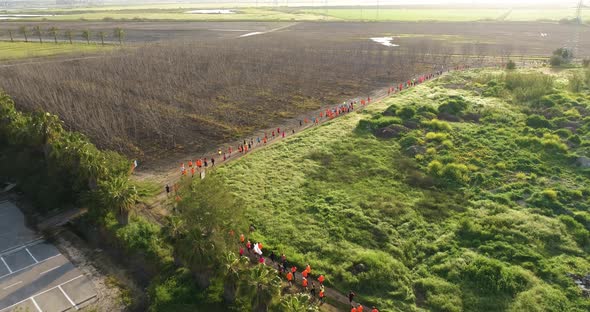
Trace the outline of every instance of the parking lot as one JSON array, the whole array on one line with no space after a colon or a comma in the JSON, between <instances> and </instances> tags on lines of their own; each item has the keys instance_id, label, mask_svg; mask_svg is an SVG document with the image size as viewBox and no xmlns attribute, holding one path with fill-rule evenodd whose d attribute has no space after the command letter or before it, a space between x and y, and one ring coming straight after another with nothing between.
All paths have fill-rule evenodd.
<instances>
[{"instance_id":1,"label":"parking lot","mask_svg":"<svg viewBox=\"0 0 590 312\"><path fill-rule=\"evenodd\" d=\"M23 215L15 205L9 202L0 202L0 312L11 311L48 311L46 312L77 310L96 299L96 292L91 281L66 258L56 247L49 243L25 226Z\"/></svg>"}]
</instances>

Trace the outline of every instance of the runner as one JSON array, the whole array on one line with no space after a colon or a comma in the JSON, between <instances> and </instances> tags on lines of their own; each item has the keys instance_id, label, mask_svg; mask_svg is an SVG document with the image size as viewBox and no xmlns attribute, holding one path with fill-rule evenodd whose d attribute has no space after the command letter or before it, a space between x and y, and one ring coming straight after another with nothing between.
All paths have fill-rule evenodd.
<instances>
[{"instance_id":1,"label":"runner","mask_svg":"<svg viewBox=\"0 0 590 312\"><path fill-rule=\"evenodd\" d=\"M356 295L351 289L348 295L349 303L352 304L353 300Z\"/></svg>"},{"instance_id":2,"label":"runner","mask_svg":"<svg viewBox=\"0 0 590 312\"><path fill-rule=\"evenodd\" d=\"M306 270L305 270L301 273L303 278L307 279L308 275L308 271Z\"/></svg>"},{"instance_id":3,"label":"runner","mask_svg":"<svg viewBox=\"0 0 590 312\"><path fill-rule=\"evenodd\" d=\"M240 243L244 243L245 239L245 238L244 234L240 234Z\"/></svg>"},{"instance_id":4,"label":"runner","mask_svg":"<svg viewBox=\"0 0 590 312\"><path fill-rule=\"evenodd\" d=\"M315 285L312 281L312 284L310 292L311 297L314 298L316 293L316 290Z\"/></svg>"},{"instance_id":5,"label":"runner","mask_svg":"<svg viewBox=\"0 0 590 312\"><path fill-rule=\"evenodd\" d=\"M320 284L321 285L322 285L325 279L323 275L320 275L318 278L318 280Z\"/></svg>"},{"instance_id":6,"label":"runner","mask_svg":"<svg viewBox=\"0 0 590 312\"><path fill-rule=\"evenodd\" d=\"M294 280L295 280L295 276L297 271L297 267L296 266L292 266L291 269L291 271L293 275Z\"/></svg>"},{"instance_id":7,"label":"runner","mask_svg":"<svg viewBox=\"0 0 590 312\"><path fill-rule=\"evenodd\" d=\"M275 260L275 256L276 257L273 250L272 252L271 250L271 255L270 253L269 257L272 263L273 262L274 264Z\"/></svg>"},{"instance_id":8,"label":"runner","mask_svg":"<svg viewBox=\"0 0 590 312\"><path fill-rule=\"evenodd\" d=\"M263 256L260 256L259 259L259 264L265 264L265 260Z\"/></svg>"},{"instance_id":9,"label":"runner","mask_svg":"<svg viewBox=\"0 0 590 312\"><path fill-rule=\"evenodd\" d=\"M319 292L320 304L321 306L324 302L325 304L325 294L324 290L320 290Z\"/></svg>"},{"instance_id":10,"label":"runner","mask_svg":"<svg viewBox=\"0 0 590 312\"><path fill-rule=\"evenodd\" d=\"M215 164L215 158L212 157L211 160L212 168Z\"/></svg>"},{"instance_id":11,"label":"runner","mask_svg":"<svg viewBox=\"0 0 590 312\"><path fill-rule=\"evenodd\" d=\"M239 254L241 258L244 254L244 248L242 247L239 248Z\"/></svg>"},{"instance_id":12,"label":"runner","mask_svg":"<svg viewBox=\"0 0 590 312\"><path fill-rule=\"evenodd\" d=\"M363 312L364 306L363 308L362 304L359 304L357 307L357 312Z\"/></svg>"},{"instance_id":13,"label":"runner","mask_svg":"<svg viewBox=\"0 0 590 312\"><path fill-rule=\"evenodd\" d=\"M195 168L191 166L190 170L191 168L191 177L194 178L195 170Z\"/></svg>"},{"instance_id":14,"label":"runner","mask_svg":"<svg viewBox=\"0 0 590 312\"><path fill-rule=\"evenodd\" d=\"M207 158L205 158L203 159L204 165L205 168L209 166L208 165Z\"/></svg>"},{"instance_id":15,"label":"runner","mask_svg":"<svg viewBox=\"0 0 590 312\"><path fill-rule=\"evenodd\" d=\"M371 312L379 312L379 310L374 306L373 305Z\"/></svg>"},{"instance_id":16,"label":"runner","mask_svg":"<svg viewBox=\"0 0 590 312\"><path fill-rule=\"evenodd\" d=\"M305 290L306 292L308 289L308 282L307 278L304 277L302 280L302 286Z\"/></svg>"},{"instance_id":17,"label":"runner","mask_svg":"<svg viewBox=\"0 0 590 312\"><path fill-rule=\"evenodd\" d=\"M167 197L169 197L170 191L170 187L167 183L165 187Z\"/></svg>"},{"instance_id":18,"label":"runner","mask_svg":"<svg viewBox=\"0 0 590 312\"><path fill-rule=\"evenodd\" d=\"M358 312L357 308L356 307L355 308L353 304L351 307L351 310L349 311L354 312Z\"/></svg>"},{"instance_id":19,"label":"runner","mask_svg":"<svg viewBox=\"0 0 590 312\"><path fill-rule=\"evenodd\" d=\"M246 247L249 253L251 253L252 245L251 241L249 239L246 244Z\"/></svg>"},{"instance_id":20,"label":"runner","mask_svg":"<svg viewBox=\"0 0 590 312\"><path fill-rule=\"evenodd\" d=\"M292 286L293 278L293 273L289 272L288 272L286 276L287 279L290 287Z\"/></svg>"}]
</instances>

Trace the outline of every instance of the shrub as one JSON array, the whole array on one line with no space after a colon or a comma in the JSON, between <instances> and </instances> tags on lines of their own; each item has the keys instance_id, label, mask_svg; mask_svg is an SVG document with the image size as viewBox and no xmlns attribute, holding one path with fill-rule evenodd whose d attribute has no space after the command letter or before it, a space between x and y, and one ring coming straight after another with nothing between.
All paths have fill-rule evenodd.
<instances>
[{"instance_id":1,"label":"shrub","mask_svg":"<svg viewBox=\"0 0 590 312\"><path fill-rule=\"evenodd\" d=\"M558 67L565 63L565 61L562 57L557 55L552 55L550 59L550 65L553 67Z\"/></svg>"},{"instance_id":2,"label":"shrub","mask_svg":"<svg viewBox=\"0 0 590 312\"><path fill-rule=\"evenodd\" d=\"M553 201L557 201L558 195L556 191L552 189L544 189L542 193L544 197L548 199L549 200Z\"/></svg>"},{"instance_id":3,"label":"shrub","mask_svg":"<svg viewBox=\"0 0 590 312\"><path fill-rule=\"evenodd\" d=\"M577 93L582 91L586 83L584 74L580 71L576 71L572 72L568 80L568 86L570 90L570 91L575 92Z\"/></svg>"},{"instance_id":4,"label":"shrub","mask_svg":"<svg viewBox=\"0 0 590 312\"><path fill-rule=\"evenodd\" d=\"M582 63L583 67L588 68L590 67L590 59L583 59Z\"/></svg>"},{"instance_id":5,"label":"shrub","mask_svg":"<svg viewBox=\"0 0 590 312\"><path fill-rule=\"evenodd\" d=\"M517 295L514 301L510 306L509 311L514 312L526 311L533 312L549 312L570 311L570 304L568 298L560 291L548 285L538 285Z\"/></svg>"},{"instance_id":6,"label":"shrub","mask_svg":"<svg viewBox=\"0 0 590 312\"><path fill-rule=\"evenodd\" d=\"M440 132L428 132L425 137L427 141L437 141L441 142L447 139L448 138L448 134Z\"/></svg>"},{"instance_id":7,"label":"shrub","mask_svg":"<svg viewBox=\"0 0 590 312\"><path fill-rule=\"evenodd\" d=\"M394 124L401 124L401 118L396 117L377 115L371 119L364 119L360 121L357 127L358 129L374 131Z\"/></svg>"},{"instance_id":8,"label":"shrub","mask_svg":"<svg viewBox=\"0 0 590 312\"><path fill-rule=\"evenodd\" d=\"M440 174L443 178L451 182L462 184L469 182L470 179L469 174L470 172L468 167L463 164L451 163L444 166Z\"/></svg>"},{"instance_id":9,"label":"shrub","mask_svg":"<svg viewBox=\"0 0 590 312\"><path fill-rule=\"evenodd\" d=\"M552 92L554 85L554 77L540 73L528 73L510 72L505 75L505 81L506 87L512 94L517 101L526 102L536 100Z\"/></svg>"},{"instance_id":10,"label":"shrub","mask_svg":"<svg viewBox=\"0 0 590 312\"><path fill-rule=\"evenodd\" d=\"M443 168L443 164L439 161L438 160L434 160L430 162L427 167L427 170L429 174L439 176Z\"/></svg>"},{"instance_id":11,"label":"shrub","mask_svg":"<svg viewBox=\"0 0 590 312\"><path fill-rule=\"evenodd\" d=\"M422 124L426 127L436 130L445 131L451 131L452 129L451 125L447 122L436 119L433 119L429 121L423 121Z\"/></svg>"},{"instance_id":12,"label":"shrub","mask_svg":"<svg viewBox=\"0 0 590 312\"><path fill-rule=\"evenodd\" d=\"M516 64L513 60L509 60L506 66L507 71L508 70L512 70L516 69Z\"/></svg>"},{"instance_id":13,"label":"shrub","mask_svg":"<svg viewBox=\"0 0 590 312\"><path fill-rule=\"evenodd\" d=\"M459 96L450 96L445 102L438 107L438 113L448 114L456 116L459 116L468 108L469 104L463 97Z\"/></svg>"},{"instance_id":14,"label":"shrub","mask_svg":"<svg viewBox=\"0 0 590 312\"><path fill-rule=\"evenodd\" d=\"M406 149L412 146L423 144L423 140L419 137L421 137L421 132L419 131L414 131L407 133L399 142L400 146L405 149Z\"/></svg>"},{"instance_id":15,"label":"shrub","mask_svg":"<svg viewBox=\"0 0 590 312\"><path fill-rule=\"evenodd\" d=\"M429 277L417 281L414 286L415 292L423 295L425 299L425 303L428 308L433 311L446 311L451 312L458 311L463 311L461 295L461 291L459 287L445 280L435 277Z\"/></svg>"},{"instance_id":16,"label":"shrub","mask_svg":"<svg viewBox=\"0 0 590 312\"><path fill-rule=\"evenodd\" d=\"M407 119L411 119L416 113L415 109L412 107L408 106L404 106L404 107L398 110L397 109L396 115L405 120Z\"/></svg>"},{"instance_id":17,"label":"shrub","mask_svg":"<svg viewBox=\"0 0 590 312\"><path fill-rule=\"evenodd\" d=\"M526 121L526 125L533 128L553 128L554 126L552 123L543 116L539 115L532 115L527 117Z\"/></svg>"}]
</instances>

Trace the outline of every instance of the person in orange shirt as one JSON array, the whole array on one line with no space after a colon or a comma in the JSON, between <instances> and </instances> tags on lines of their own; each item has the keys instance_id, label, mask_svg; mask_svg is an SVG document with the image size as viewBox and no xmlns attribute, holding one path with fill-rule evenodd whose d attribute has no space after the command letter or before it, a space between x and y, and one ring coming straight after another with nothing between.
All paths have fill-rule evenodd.
<instances>
[{"instance_id":1,"label":"person in orange shirt","mask_svg":"<svg viewBox=\"0 0 590 312\"><path fill-rule=\"evenodd\" d=\"M373 305L371 312L379 312L379 310L374 306Z\"/></svg>"},{"instance_id":2,"label":"person in orange shirt","mask_svg":"<svg viewBox=\"0 0 590 312\"><path fill-rule=\"evenodd\" d=\"M189 160L188 165L189 167L193 167L193 163L192 160Z\"/></svg>"},{"instance_id":3,"label":"person in orange shirt","mask_svg":"<svg viewBox=\"0 0 590 312\"><path fill-rule=\"evenodd\" d=\"M290 287L291 286L292 286L293 277L293 273L289 272L288 272L286 276Z\"/></svg>"},{"instance_id":4,"label":"person in orange shirt","mask_svg":"<svg viewBox=\"0 0 590 312\"><path fill-rule=\"evenodd\" d=\"M193 178L195 173L195 169L196 168L192 167L192 163L190 167L191 167L191 174Z\"/></svg>"},{"instance_id":5,"label":"person in orange shirt","mask_svg":"<svg viewBox=\"0 0 590 312\"><path fill-rule=\"evenodd\" d=\"M245 239L245 236L242 234L240 234L240 242L243 243L244 243Z\"/></svg>"},{"instance_id":6,"label":"person in orange shirt","mask_svg":"<svg viewBox=\"0 0 590 312\"><path fill-rule=\"evenodd\" d=\"M318 280L320 284L321 285L322 285L325 279L323 275L320 275L318 278Z\"/></svg>"},{"instance_id":7,"label":"person in orange shirt","mask_svg":"<svg viewBox=\"0 0 590 312\"><path fill-rule=\"evenodd\" d=\"M325 294L324 290L320 290L319 292L319 296L321 304L323 304L325 301Z\"/></svg>"},{"instance_id":8,"label":"person in orange shirt","mask_svg":"<svg viewBox=\"0 0 590 312\"><path fill-rule=\"evenodd\" d=\"M351 312L358 312L357 308L353 306L352 305Z\"/></svg>"},{"instance_id":9,"label":"person in orange shirt","mask_svg":"<svg viewBox=\"0 0 590 312\"><path fill-rule=\"evenodd\" d=\"M357 312L363 312L364 307L360 304L357 306Z\"/></svg>"},{"instance_id":10,"label":"person in orange shirt","mask_svg":"<svg viewBox=\"0 0 590 312\"><path fill-rule=\"evenodd\" d=\"M311 272L311 268L309 264L308 263L305 269L305 272L306 270L309 275Z\"/></svg>"},{"instance_id":11,"label":"person in orange shirt","mask_svg":"<svg viewBox=\"0 0 590 312\"><path fill-rule=\"evenodd\" d=\"M302 286L307 292L308 282L307 278L303 278L302 282Z\"/></svg>"},{"instance_id":12,"label":"person in orange shirt","mask_svg":"<svg viewBox=\"0 0 590 312\"><path fill-rule=\"evenodd\" d=\"M305 270L301 273L303 277L304 278L306 279L308 276L308 272L309 271Z\"/></svg>"}]
</instances>

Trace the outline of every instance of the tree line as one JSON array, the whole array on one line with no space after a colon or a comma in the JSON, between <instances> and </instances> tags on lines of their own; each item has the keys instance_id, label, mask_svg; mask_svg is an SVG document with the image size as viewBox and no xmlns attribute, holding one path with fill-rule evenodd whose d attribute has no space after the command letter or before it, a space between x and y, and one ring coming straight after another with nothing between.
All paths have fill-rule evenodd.
<instances>
[{"instance_id":1,"label":"tree line","mask_svg":"<svg viewBox=\"0 0 590 312\"><path fill-rule=\"evenodd\" d=\"M18 30L8 29L7 32L10 38L10 42L15 42L15 35L20 34L25 42L29 42L31 36L35 36L42 45L44 36L50 36L56 45L61 37L63 41L73 44L74 39L79 38L90 44L91 40L95 39L103 45L105 44L105 39L109 38L109 33L105 31L99 31L95 33L88 29L80 31L76 31L68 29L61 30L55 26L45 29L38 25L36 26L30 27L23 25L18 28ZM118 27L113 29L111 33L112 37L118 41L121 46L125 38L125 32L122 28Z\"/></svg>"}]
</instances>

